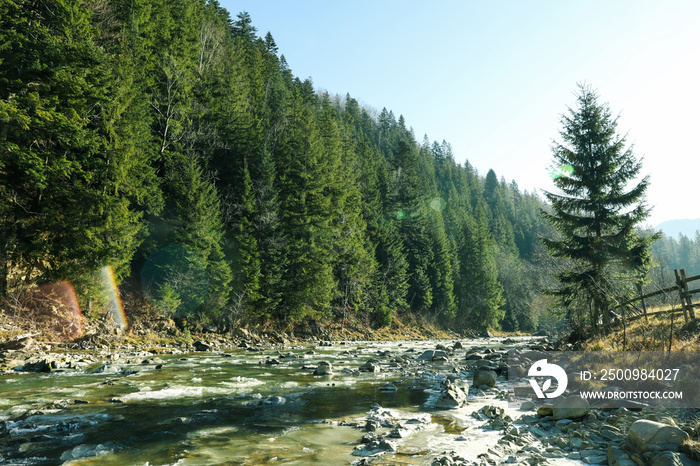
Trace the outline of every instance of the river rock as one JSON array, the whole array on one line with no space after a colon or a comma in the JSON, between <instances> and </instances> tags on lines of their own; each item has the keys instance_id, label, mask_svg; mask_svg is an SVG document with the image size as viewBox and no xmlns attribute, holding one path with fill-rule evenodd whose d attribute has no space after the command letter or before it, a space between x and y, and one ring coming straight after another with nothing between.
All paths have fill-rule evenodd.
<instances>
[{"instance_id":1,"label":"river rock","mask_svg":"<svg viewBox=\"0 0 700 466\"><path fill-rule=\"evenodd\" d=\"M435 352L434 350L425 350L418 358L419 361L432 361L434 356Z\"/></svg>"},{"instance_id":2,"label":"river rock","mask_svg":"<svg viewBox=\"0 0 700 466\"><path fill-rule=\"evenodd\" d=\"M524 411L528 411L534 409L535 407L535 403L532 401L524 401L520 406L520 410Z\"/></svg>"},{"instance_id":3,"label":"river rock","mask_svg":"<svg viewBox=\"0 0 700 466\"><path fill-rule=\"evenodd\" d=\"M464 405L467 401L468 389L467 387L462 388L449 381L447 381L435 404L436 409L449 409L458 408Z\"/></svg>"},{"instance_id":4,"label":"river rock","mask_svg":"<svg viewBox=\"0 0 700 466\"><path fill-rule=\"evenodd\" d=\"M491 387L496 387L497 376L496 372L491 370L479 370L474 373L473 382L473 386L477 388L485 385Z\"/></svg>"},{"instance_id":5,"label":"river rock","mask_svg":"<svg viewBox=\"0 0 700 466\"><path fill-rule=\"evenodd\" d=\"M547 403L540 406L537 410L537 414L541 416L553 416L553 404L549 403Z\"/></svg>"},{"instance_id":6,"label":"river rock","mask_svg":"<svg viewBox=\"0 0 700 466\"><path fill-rule=\"evenodd\" d=\"M651 466L697 466L698 462L693 460L686 455L682 453L667 451L661 452L652 456L648 463Z\"/></svg>"},{"instance_id":7,"label":"river rock","mask_svg":"<svg viewBox=\"0 0 700 466\"><path fill-rule=\"evenodd\" d=\"M380 391L397 391L397 386L391 383L387 383L379 388Z\"/></svg>"},{"instance_id":8,"label":"river rock","mask_svg":"<svg viewBox=\"0 0 700 466\"><path fill-rule=\"evenodd\" d=\"M575 419L583 417L590 412L590 405L586 399L578 395L574 395L567 397L559 397L554 400L553 405L553 416L555 421L561 419Z\"/></svg>"},{"instance_id":9,"label":"river rock","mask_svg":"<svg viewBox=\"0 0 700 466\"><path fill-rule=\"evenodd\" d=\"M31 335L21 335L7 341L0 346L0 350L8 350L29 352L33 351L37 351L41 349L41 345L33 339Z\"/></svg>"},{"instance_id":10,"label":"river rock","mask_svg":"<svg viewBox=\"0 0 700 466\"><path fill-rule=\"evenodd\" d=\"M366 457L373 456L377 456L389 452L396 452L396 445L391 441L384 439L380 439L371 442L367 444L361 445L356 446L352 454L355 456Z\"/></svg>"},{"instance_id":11,"label":"river rock","mask_svg":"<svg viewBox=\"0 0 700 466\"><path fill-rule=\"evenodd\" d=\"M209 351L211 350L211 346L203 342L198 340L193 343L193 346L196 351L202 352Z\"/></svg>"},{"instance_id":12,"label":"river rock","mask_svg":"<svg viewBox=\"0 0 700 466\"><path fill-rule=\"evenodd\" d=\"M333 368L331 364L325 361L321 361L314 371L313 375L318 376L322 376L333 375Z\"/></svg>"},{"instance_id":13,"label":"river rock","mask_svg":"<svg viewBox=\"0 0 700 466\"><path fill-rule=\"evenodd\" d=\"M584 463L589 464L608 464L608 460L606 454L595 451L588 451L586 452L581 452L581 459Z\"/></svg>"},{"instance_id":14,"label":"river rock","mask_svg":"<svg viewBox=\"0 0 700 466\"><path fill-rule=\"evenodd\" d=\"M23 371L28 372L38 372L36 373L45 372L51 372L59 367L57 361L48 359L49 358L44 358L37 361L24 364Z\"/></svg>"},{"instance_id":15,"label":"river rock","mask_svg":"<svg viewBox=\"0 0 700 466\"><path fill-rule=\"evenodd\" d=\"M638 466L630 457L626 452L619 448L612 445L608 445L607 454L607 464L610 466Z\"/></svg>"},{"instance_id":16,"label":"river rock","mask_svg":"<svg viewBox=\"0 0 700 466\"><path fill-rule=\"evenodd\" d=\"M360 373L361 372L369 372L373 373L380 372L380 369L378 365L378 361L376 360L369 360L359 368Z\"/></svg>"},{"instance_id":17,"label":"river rock","mask_svg":"<svg viewBox=\"0 0 700 466\"><path fill-rule=\"evenodd\" d=\"M633 423L630 428L628 434L628 440L634 445L642 451L657 450L676 450L678 446L688 439L689 435L684 431L677 427L650 420L638 420Z\"/></svg>"}]
</instances>

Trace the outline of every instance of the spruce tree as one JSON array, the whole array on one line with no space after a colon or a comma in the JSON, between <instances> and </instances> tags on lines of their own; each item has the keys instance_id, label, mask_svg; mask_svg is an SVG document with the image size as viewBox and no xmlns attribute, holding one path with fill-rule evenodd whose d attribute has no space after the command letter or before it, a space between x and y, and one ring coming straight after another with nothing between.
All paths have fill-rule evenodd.
<instances>
[{"instance_id":1,"label":"spruce tree","mask_svg":"<svg viewBox=\"0 0 700 466\"><path fill-rule=\"evenodd\" d=\"M0 2L0 155L0 194L3 206L0 210L1 250L0 273L7 272L9 263L22 285L58 280L71 280L77 285L85 284L92 272L105 265L113 265L121 279L140 239L140 213L131 202L145 199L152 171L131 138L135 127L129 103L133 96L123 84L133 77L122 68L116 69L115 58L98 45L98 31L90 24L90 12L77 2L47 1ZM8 285L4 275L0 281L0 293L4 293Z\"/></svg>"},{"instance_id":2,"label":"spruce tree","mask_svg":"<svg viewBox=\"0 0 700 466\"><path fill-rule=\"evenodd\" d=\"M458 245L459 272L459 280L456 286L456 292L458 299L457 323L459 327L482 329L489 327L497 327L504 315L504 308L503 288L498 279L498 272L494 256L494 243L489 232L486 208L483 199L475 208L475 216L466 218L462 230Z\"/></svg>"},{"instance_id":3,"label":"spruce tree","mask_svg":"<svg viewBox=\"0 0 700 466\"><path fill-rule=\"evenodd\" d=\"M654 237L640 238L634 230L650 213L644 202L649 180L647 176L634 184L642 166L632 153L632 147L625 147L626 138L617 134L617 118L613 117L608 104L599 104L597 94L588 86L580 85L577 97L577 107L561 117L563 128L560 132L562 142L553 144L553 180L560 193L545 192L552 210L543 214L561 236L543 240L552 256L570 260L570 268L556 275L561 287L553 291L569 309L572 324L579 325L584 324L585 310L588 314L588 322L596 329L602 321L606 329L611 321L610 306L645 276L649 265L649 247Z\"/></svg>"}]
</instances>

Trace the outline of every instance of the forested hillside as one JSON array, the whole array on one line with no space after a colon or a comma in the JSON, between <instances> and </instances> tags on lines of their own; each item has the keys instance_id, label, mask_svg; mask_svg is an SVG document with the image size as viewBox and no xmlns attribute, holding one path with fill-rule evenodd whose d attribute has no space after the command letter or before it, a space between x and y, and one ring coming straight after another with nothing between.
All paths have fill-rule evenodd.
<instances>
[{"instance_id":1,"label":"forested hillside","mask_svg":"<svg viewBox=\"0 0 700 466\"><path fill-rule=\"evenodd\" d=\"M551 231L540 215L542 200L489 172L482 178L472 166L456 162L449 143L416 138L408 122L388 109L363 108L352 96L331 96L294 76L270 33L261 37L246 12L232 17L213 0L0 0L0 218L0 293L5 297L36 285L66 280L74 285L84 306L100 303L97 282L103 267L112 266L119 282L136 287L164 312L225 326L240 320L298 322L308 319L344 318L350 314L376 326L387 325L398 309L434 316L457 329L493 327L532 330L538 325L532 307L547 276L538 236Z\"/></svg>"},{"instance_id":2,"label":"forested hillside","mask_svg":"<svg viewBox=\"0 0 700 466\"><path fill-rule=\"evenodd\" d=\"M682 234L677 237L663 236L652 245L652 254L657 265L657 267L652 268L652 278L656 285L661 288L675 284L674 269L685 269L687 276L694 276L700 274L700 232L697 232L692 239Z\"/></svg>"}]
</instances>

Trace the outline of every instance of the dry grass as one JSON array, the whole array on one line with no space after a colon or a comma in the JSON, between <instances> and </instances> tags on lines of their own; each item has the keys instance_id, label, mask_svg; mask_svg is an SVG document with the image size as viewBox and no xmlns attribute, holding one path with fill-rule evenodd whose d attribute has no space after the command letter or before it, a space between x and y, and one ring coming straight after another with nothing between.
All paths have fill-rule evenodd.
<instances>
[{"instance_id":1,"label":"dry grass","mask_svg":"<svg viewBox=\"0 0 700 466\"><path fill-rule=\"evenodd\" d=\"M700 461L700 442L695 440L689 440L680 445L679 450L693 460Z\"/></svg>"},{"instance_id":2,"label":"dry grass","mask_svg":"<svg viewBox=\"0 0 700 466\"><path fill-rule=\"evenodd\" d=\"M0 328L0 335L10 339L20 334L30 334L41 339L49 341L71 341L81 338L85 333L85 322L79 306L75 292L70 284L66 282L59 282L16 292L5 297L0 305L2 317Z\"/></svg>"},{"instance_id":3,"label":"dry grass","mask_svg":"<svg viewBox=\"0 0 700 466\"><path fill-rule=\"evenodd\" d=\"M676 351L700 351L700 319L686 322L682 316L675 315L673 321L668 313L652 316L647 319L641 318L629 323L626 330L626 339L624 330L621 325L617 327L608 335L595 337L588 342L585 349L592 350L605 350L618 351L622 350L635 351L668 351L670 342L670 349Z\"/></svg>"}]
</instances>

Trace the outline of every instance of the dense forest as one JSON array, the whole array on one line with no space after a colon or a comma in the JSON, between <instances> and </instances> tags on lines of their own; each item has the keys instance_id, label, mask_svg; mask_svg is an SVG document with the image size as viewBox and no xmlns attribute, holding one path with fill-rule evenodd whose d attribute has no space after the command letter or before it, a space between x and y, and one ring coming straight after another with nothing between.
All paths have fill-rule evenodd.
<instances>
[{"instance_id":1,"label":"dense forest","mask_svg":"<svg viewBox=\"0 0 700 466\"><path fill-rule=\"evenodd\" d=\"M166 314L227 327L238 322L299 321L354 317L375 326L387 325L398 310L429 316L457 329L533 330L544 323L548 300L539 291L547 287L553 265L539 239L553 231L540 212L546 205L536 194L525 192L490 171L483 177L468 163L457 163L449 143L416 138L410 124L390 110L363 107L351 96L330 95L293 75L270 33L260 36L247 12L232 17L213 0L0 0L0 295L9 296L35 286L63 280L72 282L84 307L103 303L99 285L104 267L112 269L121 285L134 287Z\"/></svg>"},{"instance_id":2,"label":"dense forest","mask_svg":"<svg viewBox=\"0 0 700 466\"><path fill-rule=\"evenodd\" d=\"M680 233L677 237L668 236L664 235L652 245L652 255L656 264L651 270L650 276L651 282L650 287L663 288L675 282L674 269L686 269L686 276L691 276L700 275L700 231L697 231L693 239Z\"/></svg>"}]
</instances>

